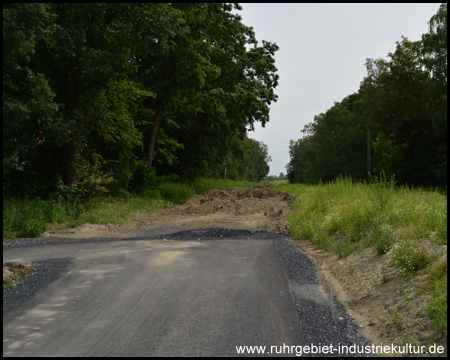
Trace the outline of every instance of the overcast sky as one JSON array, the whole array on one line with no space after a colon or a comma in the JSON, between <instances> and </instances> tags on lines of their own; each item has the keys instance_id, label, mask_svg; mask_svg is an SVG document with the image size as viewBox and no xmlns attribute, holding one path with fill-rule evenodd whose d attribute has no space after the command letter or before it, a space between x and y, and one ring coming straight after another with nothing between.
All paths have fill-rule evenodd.
<instances>
[{"instance_id":1,"label":"overcast sky","mask_svg":"<svg viewBox=\"0 0 450 360\"><path fill-rule=\"evenodd\" d=\"M360 83L366 75L365 62L367 58L387 58L388 52L395 52L396 44L404 36L413 41L420 40L422 34L428 32L428 22L438 9L441 3L361 4L350 4L256 3L242 3L243 10L239 12L245 25L253 27L258 41L265 40L277 43L280 49L276 54L276 64L280 78L278 87L274 90L279 97L277 102L271 105L270 121L264 129L257 123L254 132L249 132L249 137L265 143L268 147L272 160L269 164L271 175L287 174L285 167L290 160L288 150L289 141L301 138L303 126L314 120L314 116L324 112L348 95L358 91Z\"/></svg>"}]
</instances>

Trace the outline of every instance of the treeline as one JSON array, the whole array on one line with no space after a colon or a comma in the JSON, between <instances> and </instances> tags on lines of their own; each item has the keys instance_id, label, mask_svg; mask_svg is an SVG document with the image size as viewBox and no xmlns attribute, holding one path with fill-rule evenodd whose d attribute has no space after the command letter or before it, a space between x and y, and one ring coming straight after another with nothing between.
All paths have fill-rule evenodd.
<instances>
[{"instance_id":1,"label":"treeline","mask_svg":"<svg viewBox=\"0 0 450 360\"><path fill-rule=\"evenodd\" d=\"M3 194L41 195L62 189L83 196L140 188L139 179L168 176L173 179L190 179L200 176L258 181L269 172L267 146L245 136L257 121L264 125L269 119L269 105L278 98L273 91L279 81L274 56L279 46L269 42L258 43L252 28L245 26L237 12L239 5L208 3L163 4L159 3L134 4L106 3L12 3L3 5ZM144 167L149 174L141 175Z\"/></svg>"},{"instance_id":2,"label":"treeline","mask_svg":"<svg viewBox=\"0 0 450 360\"><path fill-rule=\"evenodd\" d=\"M387 177L394 175L397 183L427 186L447 186L447 4L442 4L429 22L429 32L422 35L421 41L413 42L404 37L397 43L395 52L387 54L389 59L368 59L366 63L367 75L363 80L358 91L348 96L325 112L315 116L314 121L303 128L303 138L290 142L290 161L287 167L289 181L295 183L299 182L310 183L327 182L341 175L346 175L358 180L366 180L368 173L378 174L384 171ZM370 145L370 158L367 150Z\"/></svg>"}]
</instances>

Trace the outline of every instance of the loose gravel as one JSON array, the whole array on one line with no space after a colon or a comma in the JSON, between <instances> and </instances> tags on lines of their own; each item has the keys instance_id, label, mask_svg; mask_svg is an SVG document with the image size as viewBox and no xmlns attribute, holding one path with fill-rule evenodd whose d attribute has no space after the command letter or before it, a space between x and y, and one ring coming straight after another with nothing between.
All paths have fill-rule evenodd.
<instances>
[{"instance_id":1,"label":"loose gravel","mask_svg":"<svg viewBox=\"0 0 450 360\"><path fill-rule=\"evenodd\" d=\"M321 282L318 276L318 268L316 264L289 242L289 238L282 236L276 238L279 251L287 272L290 285L304 339L305 345L326 346L334 351L327 354L309 354L313 357L330 357L343 356L347 357L366 356L371 354L349 353L342 351L351 347L362 350L364 346L369 345L369 341L358 333L358 327L347 313L344 307L339 301L330 286L326 283Z\"/></svg>"},{"instance_id":2,"label":"loose gravel","mask_svg":"<svg viewBox=\"0 0 450 360\"><path fill-rule=\"evenodd\" d=\"M67 267L71 262L72 258L62 258L58 259L52 259L37 261L33 263L37 266L35 273L26 280L13 287L6 289L3 293L3 313L6 313L20 304L25 301L39 290L57 278L66 271Z\"/></svg>"},{"instance_id":3,"label":"loose gravel","mask_svg":"<svg viewBox=\"0 0 450 360\"><path fill-rule=\"evenodd\" d=\"M51 238L29 239L18 239L4 244L4 248L11 248L46 245L100 241L122 241L163 239L178 240L191 240L275 239L282 260L285 266L303 335L304 345L327 346L333 345L336 352L325 354L310 354L310 356L364 356L364 354L339 354L337 350L346 347L368 345L368 341L358 333L358 327L352 320L329 286L319 280L317 265L305 255L297 250L295 246L290 244L288 234L276 234L266 231L257 231L217 228L211 228L179 231L174 227L175 232L163 234L154 230L142 233L138 237L130 238L107 238L85 239ZM27 299L41 288L65 272L72 259L66 258L37 261L37 272L26 281L4 292L3 299L3 312L5 313ZM167 232L171 227L164 227Z\"/></svg>"}]
</instances>

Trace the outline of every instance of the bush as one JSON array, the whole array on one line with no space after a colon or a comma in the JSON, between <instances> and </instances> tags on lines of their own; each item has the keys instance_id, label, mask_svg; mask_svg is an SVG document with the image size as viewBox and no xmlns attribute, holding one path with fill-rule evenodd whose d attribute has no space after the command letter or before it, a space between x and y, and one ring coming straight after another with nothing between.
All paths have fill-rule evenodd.
<instances>
[{"instance_id":1,"label":"bush","mask_svg":"<svg viewBox=\"0 0 450 360\"><path fill-rule=\"evenodd\" d=\"M427 251L424 244L418 242L418 241L401 240L394 245L393 245L390 253L390 257L394 265L397 269L402 275L412 275L416 271L426 268L431 262L433 258Z\"/></svg>"},{"instance_id":2,"label":"bush","mask_svg":"<svg viewBox=\"0 0 450 360\"><path fill-rule=\"evenodd\" d=\"M36 219L29 219L24 222L21 230L19 234L19 235L24 237L31 238L37 237L45 231L47 227L46 223L40 220Z\"/></svg>"},{"instance_id":3,"label":"bush","mask_svg":"<svg viewBox=\"0 0 450 360\"><path fill-rule=\"evenodd\" d=\"M130 186L132 190L139 194L143 193L146 191L153 190L157 188L159 181L156 175L156 168L148 168L147 164L143 161L135 161L133 166L132 175L130 182Z\"/></svg>"},{"instance_id":4,"label":"bush","mask_svg":"<svg viewBox=\"0 0 450 360\"><path fill-rule=\"evenodd\" d=\"M3 219L3 241L7 240L8 238L12 238L14 234L12 227L12 223L11 220L4 216Z\"/></svg>"},{"instance_id":5,"label":"bush","mask_svg":"<svg viewBox=\"0 0 450 360\"><path fill-rule=\"evenodd\" d=\"M385 174L383 170L378 178L376 175L371 175L370 183L367 189L368 189L367 194L370 200L372 212L376 214L384 213L386 210L389 202L395 190L395 180L393 175L388 181Z\"/></svg>"},{"instance_id":6,"label":"bush","mask_svg":"<svg viewBox=\"0 0 450 360\"><path fill-rule=\"evenodd\" d=\"M372 228L369 235L369 239L370 243L376 250L379 254L383 254L389 251L395 242L395 239L393 229L387 222L386 220L383 221L379 219L376 219L373 224Z\"/></svg>"}]
</instances>

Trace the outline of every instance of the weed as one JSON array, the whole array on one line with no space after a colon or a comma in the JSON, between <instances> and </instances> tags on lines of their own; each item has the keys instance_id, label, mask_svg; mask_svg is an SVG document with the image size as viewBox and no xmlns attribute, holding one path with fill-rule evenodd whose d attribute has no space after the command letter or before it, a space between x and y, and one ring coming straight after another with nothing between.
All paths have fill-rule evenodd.
<instances>
[{"instance_id":1,"label":"weed","mask_svg":"<svg viewBox=\"0 0 450 360\"><path fill-rule=\"evenodd\" d=\"M48 223L58 223L68 227L73 227L83 223L102 224L121 224L127 221L133 221L136 215L142 212L151 213L159 209L169 207L176 203L181 203L191 196L215 188L236 186L243 187L254 187L259 184L242 181L236 182L231 180L201 179L196 179L192 182L180 183L174 183L178 179L173 176L167 176L163 178L157 178L154 169L148 169L144 163L138 161L134 167L133 178L130 185L135 195L124 192L120 198L109 197L105 198L89 198L89 203L81 204L79 195L74 187L65 185L61 178L57 183L55 191L47 200L37 199L16 199L8 198L3 200L3 241L19 237L37 237L45 231Z\"/></svg>"},{"instance_id":2,"label":"weed","mask_svg":"<svg viewBox=\"0 0 450 360\"><path fill-rule=\"evenodd\" d=\"M339 242L335 244L335 250L339 257L341 258L345 257L349 255L353 252L355 247L353 242L349 239L343 239L345 240Z\"/></svg>"},{"instance_id":3,"label":"weed","mask_svg":"<svg viewBox=\"0 0 450 360\"><path fill-rule=\"evenodd\" d=\"M397 309L393 311L392 317L388 319L389 323L393 325L401 325L404 319L404 316L400 313L401 312Z\"/></svg>"},{"instance_id":4,"label":"weed","mask_svg":"<svg viewBox=\"0 0 450 360\"><path fill-rule=\"evenodd\" d=\"M403 338L402 345L405 346L412 344L412 339L411 334L409 329L405 329L403 333Z\"/></svg>"},{"instance_id":5,"label":"weed","mask_svg":"<svg viewBox=\"0 0 450 360\"><path fill-rule=\"evenodd\" d=\"M446 283L442 282L436 282L434 286L433 296L428 305L427 311L430 317L437 326L443 330L447 331L447 288Z\"/></svg>"},{"instance_id":6,"label":"weed","mask_svg":"<svg viewBox=\"0 0 450 360\"><path fill-rule=\"evenodd\" d=\"M159 190L163 198L168 200L174 203L179 204L183 202L188 198L196 194L194 189L184 184L180 183L164 183L159 186Z\"/></svg>"},{"instance_id":7,"label":"weed","mask_svg":"<svg viewBox=\"0 0 450 360\"><path fill-rule=\"evenodd\" d=\"M400 292L402 295L405 301L405 307L406 309L410 309L411 305L411 300L410 295L405 288L405 284L403 281L400 286Z\"/></svg>"},{"instance_id":8,"label":"weed","mask_svg":"<svg viewBox=\"0 0 450 360\"><path fill-rule=\"evenodd\" d=\"M388 181L385 174L383 170L379 176L373 175L371 173L370 183L367 189L367 194L370 200L372 206L372 210L375 214L384 213L393 194L395 189L395 179L393 175Z\"/></svg>"},{"instance_id":9,"label":"weed","mask_svg":"<svg viewBox=\"0 0 450 360\"><path fill-rule=\"evenodd\" d=\"M392 226L386 223L388 221L383 217L379 217L374 220L372 228L369 235L369 239L370 243L376 250L379 254L383 254L389 251L392 246L395 242L394 232Z\"/></svg>"},{"instance_id":10,"label":"weed","mask_svg":"<svg viewBox=\"0 0 450 360\"><path fill-rule=\"evenodd\" d=\"M438 282L442 282L446 281L447 277L447 259L437 262L431 266L425 280L424 287L429 290L433 288L435 283Z\"/></svg>"},{"instance_id":11,"label":"weed","mask_svg":"<svg viewBox=\"0 0 450 360\"><path fill-rule=\"evenodd\" d=\"M392 251L390 253L390 257L394 265L401 275L412 275L415 271L426 268L431 262L434 257L428 253L424 245L416 241L407 240L403 239L398 242L392 247Z\"/></svg>"}]
</instances>

